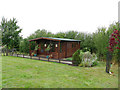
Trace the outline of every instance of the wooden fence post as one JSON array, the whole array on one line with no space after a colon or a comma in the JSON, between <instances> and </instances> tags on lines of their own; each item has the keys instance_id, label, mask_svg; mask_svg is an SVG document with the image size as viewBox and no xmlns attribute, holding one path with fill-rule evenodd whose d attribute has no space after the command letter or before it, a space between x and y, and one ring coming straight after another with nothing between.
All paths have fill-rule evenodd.
<instances>
[{"instance_id":1,"label":"wooden fence post","mask_svg":"<svg viewBox=\"0 0 120 90\"><path fill-rule=\"evenodd\" d=\"M18 58L18 53L17 56Z\"/></svg>"},{"instance_id":2,"label":"wooden fence post","mask_svg":"<svg viewBox=\"0 0 120 90\"><path fill-rule=\"evenodd\" d=\"M39 59L40 61L40 57L39 55Z\"/></svg>"},{"instance_id":3,"label":"wooden fence post","mask_svg":"<svg viewBox=\"0 0 120 90\"><path fill-rule=\"evenodd\" d=\"M30 56L30 59L32 59L32 56Z\"/></svg>"},{"instance_id":4,"label":"wooden fence post","mask_svg":"<svg viewBox=\"0 0 120 90\"><path fill-rule=\"evenodd\" d=\"M49 63L49 59L48 57L48 61Z\"/></svg>"},{"instance_id":5,"label":"wooden fence post","mask_svg":"<svg viewBox=\"0 0 120 90\"><path fill-rule=\"evenodd\" d=\"M59 58L59 62L60 64L60 60Z\"/></svg>"},{"instance_id":6,"label":"wooden fence post","mask_svg":"<svg viewBox=\"0 0 120 90\"><path fill-rule=\"evenodd\" d=\"M72 66L73 64L73 59L72 61Z\"/></svg>"},{"instance_id":7,"label":"wooden fence post","mask_svg":"<svg viewBox=\"0 0 120 90\"><path fill-rule=\"evenodd\" d=\"M23 53L23 57L24 59L24 55Z\"/></svg>"}]
</instances>

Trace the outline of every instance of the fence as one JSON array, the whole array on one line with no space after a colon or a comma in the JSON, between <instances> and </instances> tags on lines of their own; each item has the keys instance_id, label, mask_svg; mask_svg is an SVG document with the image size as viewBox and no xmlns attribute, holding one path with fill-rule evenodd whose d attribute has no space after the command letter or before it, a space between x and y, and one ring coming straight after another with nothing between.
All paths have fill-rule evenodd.
<instances>
[{"instance_id":1,"label":"fence","mask_svg":"<svg viewBox=\"0 0 120 90\"><path fill-rule=\"evenodd\" d=\"M72 61L63 59L54 59L48 58L45 56L30 56L23 54L13 54L10 56L22 57L23 58L27 58L31 59L44 61L53 62L61 63L65 64L72 65Z\"/></svg>"}]
</instances>

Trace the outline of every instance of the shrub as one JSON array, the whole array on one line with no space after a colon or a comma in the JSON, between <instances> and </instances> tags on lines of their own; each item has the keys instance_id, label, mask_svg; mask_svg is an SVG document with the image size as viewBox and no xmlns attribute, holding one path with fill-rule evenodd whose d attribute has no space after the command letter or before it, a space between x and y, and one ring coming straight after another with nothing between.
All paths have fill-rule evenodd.
<instances>
[{"instance_id":1,"label":"shrub","mask_svg":"<svg viewBox=\"0 0 120 90\"><path fill-rule=\"evenodd\" d=\"M93 62L91 66L96 66L98 64L97 60Z\"/></svg>"},{"instance_id":2,"label":"shrub","mask_svg":"<svg viewBox=\"0 0 120 90\"><path fill-rule=\"evenodd\" d=\"M88 51L84 53L83 58L86 59L84 58L91 59L92 57L92 56L90 52Z\"/></svg>"},{"instance_id":3,"label":"shrub","mask_svg":"<svg viewBox=\"0 0 120 90\"><path fill-rule=\"evenodd\" d=\"M73 54L72 59L72 61L73 65L77 66L81 63L82 59L80 57L80 50L78 50Z\"/></svg>"},{"instance_id":4,"label":"shrub","mask_svg":"<svg viewBox=\"0 0 120 90\"><path fill-rule=\"evenodd\" d=\"M78 65L81 67L83 67L85 64L83 62Z\"/></svg>"},{"instance_id":5,"label":"shrub","mask_svg":"<svg viewBox=\"0 0 120 90\"><path fill-rule=\"evenodd\" d=\"M81 50L84 52L86 52L91 50L87 47L86 47Z\"/></svg>"},{"instance_id":6,"label":"shrub","mask_svg":"<svg viewBox=\"0 0 120 90\"><path fill-rule=\"evenodd\" d=\"M96 66L98 64L96 55L94 54L92 54L88 51L83 53L82 51L82 55L81 53L80 57L82 60L82 62L78 65L82 67L87 67Z\"/></svg>"},{"instance_id":7,"label":"shrub","mask_svg":"<svg viewBox=\"0 0 120 90\"><path fill-rule=\"evenodd\" d=\"M80 57L82 60L84 53L81 49L80 51Z\"/></svg>"},{"instance_id":8,"label":"shrub","mask_svg":"<svg viewBox=\"0 0 120 90\"><path fill-rule=\"evenodd\" d=\"M93 53L92 56L95 57L96 57L95 53Z\"/></svg>"},{"instance_id":9,"label":"shrub","mask_svg":"<svg viewBox=\"0 0 120 90\"><path fill-rule=\"evenodd\" d=\"M91 66L89 62L86 62L85 65L85 67L90 67Z\"/></svg>"}]
</instances>

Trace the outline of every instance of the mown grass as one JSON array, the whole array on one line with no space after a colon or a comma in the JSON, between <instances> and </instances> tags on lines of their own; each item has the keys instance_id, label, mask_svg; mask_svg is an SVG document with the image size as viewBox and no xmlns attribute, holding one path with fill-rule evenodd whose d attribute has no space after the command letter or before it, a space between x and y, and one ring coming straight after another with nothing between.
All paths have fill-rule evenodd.
<instances>
[{"instance_id":1,"label":"mown grass","mask_svg":"<svg viewBox=\"0 0 120 90\"><path fill-rule=\"evenodd\" d=\"M68 57L70 58L65 58L65 60L72 61L72 57Z\"/></svg>"},{"instance_id":2,"label":"mown grass","mask_svg":"<svg viewBox=\"0 0 120 90\"><path fill-rule=\"evenodd\" d=\"M105 72L105 64L103 63L98 66L88 68L86 67L81 67L71 66L64 64L50 62L34 60L17 57L7 56L3 56L2 59L2 82L3 88L117 88L118 86L118 70L117 66L113 66L112 69L112 70L114 73L114 75L111 75L111 76Z\"/></svg>"},{"instance_id":3,"label":"mown grass","mask_svg":"<svg viewBox=\"0 0 120 90\"><path fill-rule=\"evenodd\" d=\"M0 55L0 90L2 89L2 59Z\"/></svg>"}]
</instances>

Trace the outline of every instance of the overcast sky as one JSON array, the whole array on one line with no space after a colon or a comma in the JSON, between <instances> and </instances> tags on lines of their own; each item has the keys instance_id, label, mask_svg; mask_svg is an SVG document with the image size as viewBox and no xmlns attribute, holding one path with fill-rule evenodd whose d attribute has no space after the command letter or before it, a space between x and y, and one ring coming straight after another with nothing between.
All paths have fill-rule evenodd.
<instances>
[{"instance_id":1,"label":"overcast sky","mask_svg":"<svg viewBox=\"0 0 120 90\"><path fill-rule=\"evenodd\" d=\"M15 17L17 19L18 23L19 26L23 29L21 35L23 35L24 38L28 36L34 32L38 29L45 29L52 32L52 33L56 33L61 31L64 32L70 30L75 30L81 32L91 33L96 31L98 27L107 27L112 23L116 21L118 21L118 1L120 0L1 0L0 3L0 22L3 16L8 19Z\"/></svg>"}]
</instances>

